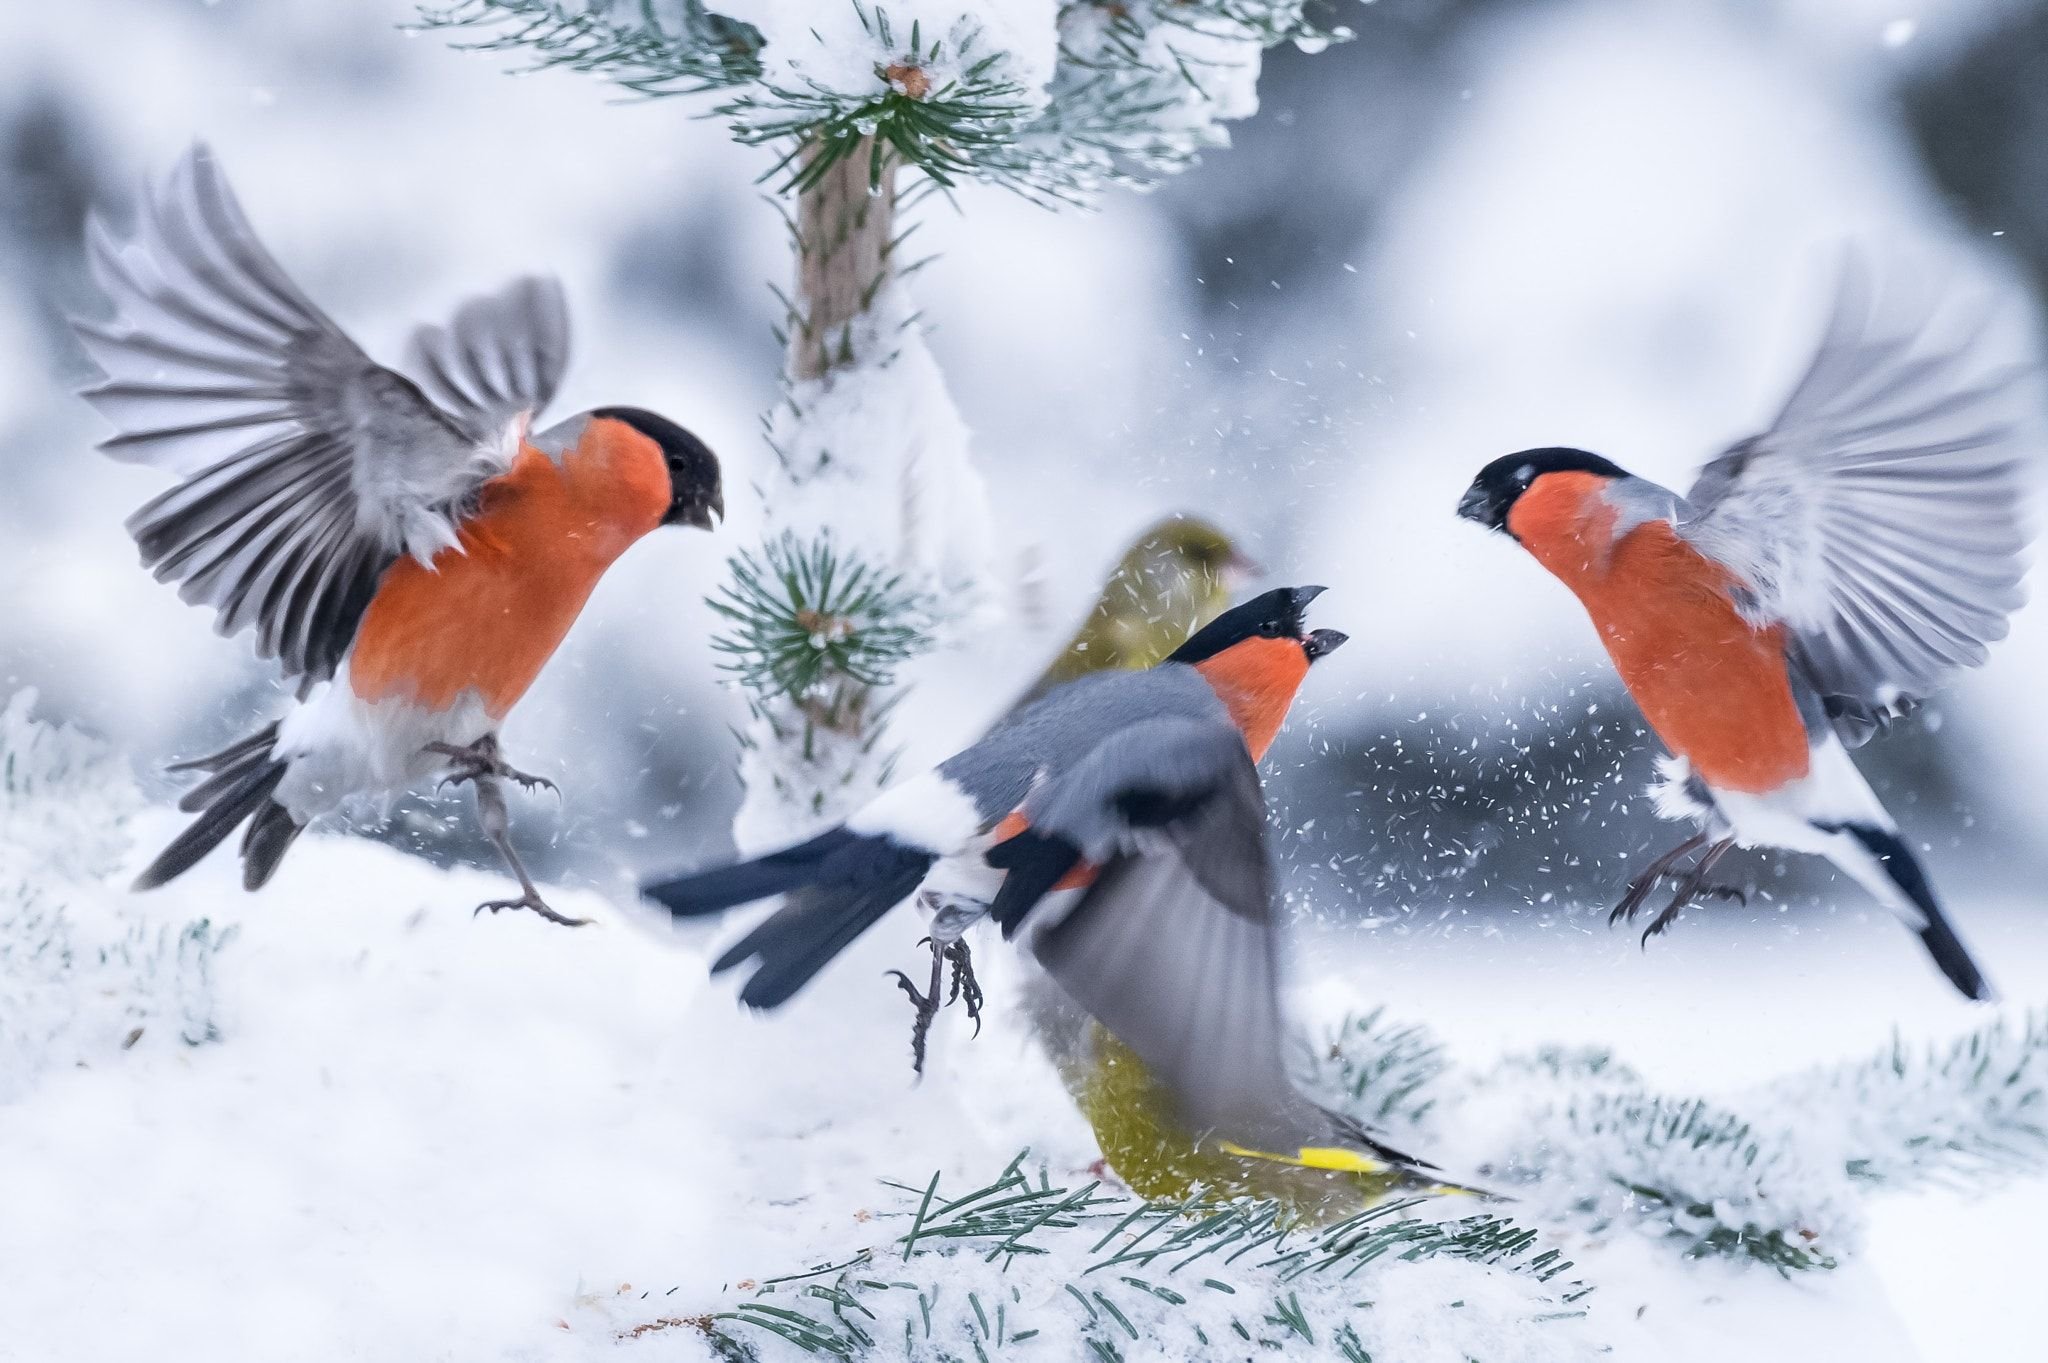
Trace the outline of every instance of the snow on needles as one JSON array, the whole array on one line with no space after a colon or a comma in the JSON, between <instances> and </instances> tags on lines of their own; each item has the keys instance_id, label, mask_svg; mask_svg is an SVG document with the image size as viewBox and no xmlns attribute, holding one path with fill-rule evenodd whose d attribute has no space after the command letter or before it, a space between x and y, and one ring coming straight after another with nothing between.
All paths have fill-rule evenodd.
<instances>
[{"instance_id":1,"label":"snow on needles","mask_svg":"<svg viewBox=\"0 0 2048 1363\"><path fill-rule=\"evenodd\" d=\"M994 55L990 78L1017 89L1016 101L1029 113L1043 107L1054 69L1057 50L1054 0L1002 0L995 4L962 4L955 0L887 0L861 5L840 0L717 0L716 11L753 26L763 38L761 83L771 89L804 90L858 101L886 93L888 68L911 59L921 65L930 89L941 90L959 81L968 69Z\"/></svg>"},{"instance_id":2,"label":"snow on needles","mask_svg":"<svg viewBox=\"0 0 2048 1363\"><path fill-rule=\"evenodd\" d=\"M186 922L154 920L121 910L101 882L122 860L130 844L125 825L142 804L133 782L100 742L72 728L45 724L31 718L37 694L23 689L0 710L0 1104L21 1099L46 1071L112 1058L144 1041L198 1045L216 1036L212 979L215 955L233 937L202 918Z\"/></svg>"}]
</instances>

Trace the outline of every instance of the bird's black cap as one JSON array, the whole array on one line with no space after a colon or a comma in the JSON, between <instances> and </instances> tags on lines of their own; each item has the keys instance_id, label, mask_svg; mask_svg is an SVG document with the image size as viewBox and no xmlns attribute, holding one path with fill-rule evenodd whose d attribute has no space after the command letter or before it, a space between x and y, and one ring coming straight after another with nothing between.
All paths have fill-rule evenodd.
<instances>
[{"instance_id":1,"label":"bird's black cap","mask_svg":"<svg viewBox=\"0 0 2048 1363\"><path fill-rule=\"evenodd\" d=\"M591 416L620 421L654 440L661 450L671 478L672 502L662 524L683 524L711 530L714 514L721 520L724 514L720 462L706 444L688 430L658 413L634 407L609 407L592 410Z\"/></svg>"},{"instance_id":2,"label":"bird's black cap","mask_svg":"<svg viewBox=\"0 0 2048 1363\"><path fill-rule=\"evenodd\" d=\"M1226 611L1187 640L1168 660L1192 664L1211 658L1238 643L1256 637L1293 639L1301 643L1311 659L1327 654L1343 643L1347 636L1333 630L1319 630L1311 634L1305 632L1306 606L1325 590L1321 585L1274 589Z\"/></svg>"},{"instance_id":3,"label":"bird's black cap","mask_svg":"<svg viewBox=\"0 0 2048 1363\"><path fill-rule=\"evenodd\" d=\"M1543 447L1505 455L1486 465L1472 482L1458 503L1457 514L1493 530L1504 530L1512 506L1537 478L1547 473L1581 471L1617 479L1627 476L1623 469L1598 455L1570 447Z\"/></svg>"}]
</instances>

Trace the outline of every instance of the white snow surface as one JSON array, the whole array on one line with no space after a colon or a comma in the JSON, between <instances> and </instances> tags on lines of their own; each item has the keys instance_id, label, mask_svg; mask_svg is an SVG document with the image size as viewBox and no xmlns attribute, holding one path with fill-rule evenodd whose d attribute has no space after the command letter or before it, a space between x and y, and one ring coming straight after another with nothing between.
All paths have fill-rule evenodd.
<instances>
[{"instance_id":1,"label":"white snow surface","mask_svg":"<svg viewBox=\"0 0 2048 1363\"><path fill-rule=\"evenodd\" d=\"M980 944L995 1013L978 1040L955 1012L938 1024L932 1073L914 1087L906 1058L907 1010L881 969L914 963L918 925L906 911L884 922L782 1014L753 1018L704 976L705 948L728 929L681 938L643 913L585 892L557 891L558 906L599 920L577 932L520 916L471 918L467 907L503 888L494 874L442 870L362 839L309 834L262 896L242 895L225 855L146 898L114 889L179 822L160 808L134 818L132 845L96 890L127 920L170 927L202 914L241 931L216 962L218 1039L197 1046L152 1026L125 1051L110 1031L72 1067L44 1073L0 1111L0 1280L9 1284L8 1356L48 1363L107 1359L318 1360L709 1358L705 1338L680 1320L733 1307L750 1285L900 1235L905 1197L878 1180L976 1187L1028 1144L1057 1181L1081 1182L1094 1155L1088 1134L1008 1010L1002 947ZM1466 1062L1542 1040L1607 1043L1677 1092L1740 1086L1881 1045L1894 1022L1916 1035L1965 1030L1984 1016L1943 996L1892 924L1873 913L1775 933L1735 914L1701 916L1649 955L1579 919L1532 938L1460 927L1316 930L1301 950L1300 1014L1324 1020L1378 1001L1440 1030ZM1383 1363L1451 1357L1701 1360L1753 1355L1860 1360L2016 1360L2041 1327L2028 1224L2048 1210L2048 1183L2034 1181L1977 1204L1937 1194L1881 1210L1867 1251L1833 1272L1784 1279L1762 1268L1682 1261L1668 1244L1625 1233L1558 1241L1596 1291L1584 1319L1525 1326L1526 1282L1443 1262L1375 1269L1372 1338ZM2048 952L2009 917L1978 936L2014 997L2042 996ZM100 774L82 789L87 801L133 801ZM973 1255L949 1272L963 1289L989 1269ZM1714 1003L1739 978L1741 1009ZM1928 1218L1953 1229L1937 1244L1922 1231ZM750 1335L771 1360L796 1353Z\"/></svg>"}]
</instances>

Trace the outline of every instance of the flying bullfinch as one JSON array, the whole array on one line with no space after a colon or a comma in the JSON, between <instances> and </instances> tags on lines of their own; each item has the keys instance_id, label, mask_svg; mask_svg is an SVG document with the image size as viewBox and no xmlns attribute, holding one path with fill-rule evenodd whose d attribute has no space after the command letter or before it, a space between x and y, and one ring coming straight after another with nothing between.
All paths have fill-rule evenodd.
<instances>
[{"instance_id":1,"label":"flying bullfinch","mask_svg":"<svg viewBox=\"0 0 2048 1363\"><path fill-rule=\"evenodd\" d=\"M1670 752L1657 795L1659 813L1696 822L1699 831L1634 877L1612 919L1631 918L1686 855L1705 849L1643 937L1658 933L1709 886L1711 868L1733 846L1779 848L1825 856L1917 932L1942 973L1968 998L1989 999L1993 991L1941 911L1926 874L1847 752L1960 669L1980 664L2021 599L2024 491L2019 459L2030 422L2030 366L2003 366L1988 354L1983 309L1943 319L1938 290L1927 280L1877 279L1870 265L1848 259L1820 346L1773 425L1710 462L1684 497L1579 449L1537 448L1496 459L1477 475L1458 506L1460 515L1513 537L1580 598L1631 695Z\"/></svg>"},{"instance_id":2,"label":"flying bullfinch","mask_svg":"<svg viewBox=\"0 0 2048 1363\"><path fill-rule=\"evenodd\" d=\"M1266 809L1255 763L1275 737L1311 664L1345 641L1338 631L1305 629L1304 611L1320 587L1272 590L1219 616L1152 670L1099 672L1057 686L931 772L889 790L843 824L779 853L650 885L643 892L683 919L803 889L717 960L714 972L756 961L740 999L770 1009L790 998L863 930L928 882L944 876L955 898L975 897L1008 937L1020 936L1057 985L1134 1058L1179 1128L1196 1136L1227 1134L1231 1157L1302 1170L1336 1182L1424 1167L1311 1102L1290 1082L1279 996L1280 920L1265 840Z\"/></svg>"},{"instance_id":3,"label":"flying bullfinch","mask_svg":"<svg viewBox=\"0 0 2048 1363\"><path fill-rule=\"evenodd\" d=\"M510 842L502 780L538 785L500 757L497 730L566 634L606 567L658 525L710 526L723 511L718 460L696 437L663 417L625 406L586 411L535 435L530 424L557 388L569 346L565 302L555 281L528 277L461 306L450 323L414 332L403 373L378 366L294 285L254 236L210 152L196 146L141 204L133 236L120 243L97 218L87 231L90 268L114 310L112 321L74 321L81 343L106 376L83 394L118 430L100 447L114 458L161 468L179 481L128 519L145 565L189 602L214 609L221 634L252 630L260 656L276 659L299 693L290 713L224 750L171 768L206 773L179 805L199 816L138 878L141 889L181 875L239 826L245 887L262 887L305 825L356 796L381 796L432 779L473 782L481 824L521 884L521 896L479 907L526 909L569 924L541 899Z\"/></svg>"}]
</instances>

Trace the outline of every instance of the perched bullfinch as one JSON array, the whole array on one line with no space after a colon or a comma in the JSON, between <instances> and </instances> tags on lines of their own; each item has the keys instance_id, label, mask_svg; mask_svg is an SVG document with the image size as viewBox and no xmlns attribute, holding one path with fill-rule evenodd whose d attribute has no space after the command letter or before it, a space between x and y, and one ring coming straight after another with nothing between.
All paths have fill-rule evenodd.
<instances>
[{"instance_id":1,"label":"perched bullfinch","mask_svg":"<svg viewBox=\"0 0 2048 1363\"><path fill-rule=\"evenodd\" d=\"M1913 929L1954 987L1974 1000L1993 992L1939 907L1926 874L1847 752L1959 669L1980 664L2020 600L2024 492L2018 458L2029 421L2029 369L1987 359L1983 314L1946 318L1926 280L1878 282L1868 263L1849 259L1819 349L1771 428L1716 457L1683 497L1579 449L1532 449L1491 462L1464 493L1458 514L1510 535L1579 597L1643 715L1670 751L1657 795L1660 814L1694 821L1700 830L1633 879L1613 918L1630 917L1686 856L1705 848L1644 940L1705 891L1714 864L1733 846L1780 848L1825 856Z\"/></svg>"},{"instance_id":2,"label":"perched bullfinch","mask_svg":"<svg viewBox=\"0 0 2048 1363\"><path fill-rule=\"evenodd\" d=\"M807 890L750 931L714 964L714 972L757 962L739 997L765 1009L784 1003L867 927L918 890L943 881L948 912L971 903L1025 943L1058 986L1140 1065L1123 1069L1195 1139L1227 1132L1231 1159L1341 1182L1420 1166L1305 1098L1290 1082L1279 999L1280 922L1265 841L1266 811L1255 763L1274 739L1311 664L1345 641L1337 631L1305 629L1304 611L1320 587L1275 589L1222 614L1152 670L1100 672L1058 686L933 771L890 790L837 828L769 856L648 886L644 892L679 917L695 917L799 889Z\"/></svg>"},{"instance_id":3,"label":"perched bullfinch","mask_svg":"<svg viewBox=\"0 0 2048 1363\"><path fill-rule=\"evenodd\" d=\"M416 331L402 373L376 365L294 285L254 236L211 154L199 146L179 161L160 192L144 194L133 236L119 243L100 220L89 227L89 263L115 314L111 322L75 321L82 344L107 377L83 394L118 430L101 448L115 458L163 469L179 481L128 519L145 564L189 602L214 608L221 634L252 630L259 652L297 682L298 704L280 720L217 753L172 767L207 774L180 802L199 816L139 877L137 888L157 887L190 868L239 826L245 886L262 887L305 825L356 796L382 796L434 778L473 782L481 824L521 884L521 896L479 907L528 909L566 923L538 894L510 842L502 780L540 784L504 763L497 730L564 637L607 566L659 525L710 527L723 510L718 461L699 440L669 420L631 407L597 408L534 435L530 423L555 391L567 357L567 317L559 285L531 277L463 305L449 324Z\"/></svg>"},{"instance_id":4,"label":"perched bullfinch","mask_svg":"<svg viewBox=\"0 0 2048 1363\"><path fill-rule=\"evenodd\" d=\"M1127 548L1076 632L1018 704L1027 704L1060 683L1100 670L1150 668L1167 657L1192 633L1225 609L1235 592L1259 571L1222 529L1199 517L1174 514L1149 527Z\"/></svg>"}]
</instances>

